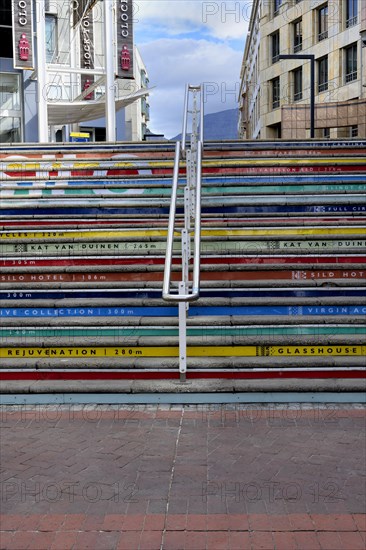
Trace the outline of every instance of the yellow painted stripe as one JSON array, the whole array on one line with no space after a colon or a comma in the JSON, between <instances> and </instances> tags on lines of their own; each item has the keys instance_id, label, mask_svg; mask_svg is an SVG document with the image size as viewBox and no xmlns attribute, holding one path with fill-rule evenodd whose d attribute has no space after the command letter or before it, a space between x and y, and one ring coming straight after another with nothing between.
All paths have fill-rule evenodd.
<instances>
[{"instance_id":1,"label":"yellow painted stripe","mask_svg":"<svg viewBox=\"0 0 366 550\"><path fill-rule=\"evenodd\" d=\"M65 170L80 169L107 169L138 167L144 168L148 167L165 168L171 167L175 164L173 160L161 160L159 161L139 159L134 159L129 161L111 162L106 167L106 161L96 162L81 161L69 162L66 158L64 164L60 162L51 162L35 163L24 161L10 163L4 166L4 170L30 170L43 171L65 169ZM228 159L222 158L207 160L204 159L202 163L204 167L235 166L252 166L275 165L331 165L364 164L366 160L362 157L344 158L345 157L314 158L273 158L245 159ZM181 162L180 165L185 167L185 163Z\"/></svg>"},{"instance_id":2,"label":"yellow painted stripe","mask_svg":"<svg viewBox=\"0 0 366 550\"><path fill-rule=\"evenodd\" d=\"M274 165L286 165L290 164L297 165L311 164L312 165L317 164L321 165L350 164L365 164L365 158L303 158L289 159L291 158L284 159L270 158L268 159L227 159L203 160L203 166L231 166Z\"/></svg>"},{"instance_id":3,"label":"yellow painted stripe","mask_svg":"<svg viewBox=\"0 0 366 550\"><path fill-rule=\"evenodd\" d=\"M0 232L0 239L57 239L64 238L87 239L135 237L164 237L168 234L166 230L154 230L137 229L133 230L98 230L42 231L30 232L26 231L4 232ZM235 237L244 236L270 236L313 235L323 235L327 236L336 235L342 237L345 235L366 235L366 228L362 227L340 227L338 228L312 228L270 229L205 229L201 231L201 236L231 236ZM180 234L176 232L177 237Z\"/></svg>"},{"instance_id":4,"label":"yellow painted stripe","mask_svg":"<svg viewBox=\"0 0 366 550\"><path fill-rule=\"evenodd\" d=\"M212 235L217 236L269 236L308 235L343 235L366 234L366 228L362 227L354 228L345 228L341 227L339 228L304 228L282 229L249 229L217 230L203 230L201 233L202 236L208 236Z\"/></svg>"},{"instance_id":5,"label":"yellow painted stripe","mask_svg":"<svg viewBox=\"0 0 366 550\"><path fill-rule=\"evenodd\" d=\"M219 357L236 356L241 357L274 356L280 357L289 356L361 356L365 355L366 347L358 345L315 345L313 346L214 346L207 347L195 346L187 348L187 356L192 357ZM179 347L70 347L36 348L24 347L16 348L0 348L0 358L36 358L69 357L75 358L92 357L179 357Z\"/></svg>"},{"instance_id":6,"label":"yellow painted stripe","mask_svg":"<svg viewBox=\"0 0 366 550\"><path fill-rule=\"evenodd\" d=\"M12 170L16 171L25 170L36 170L36 171L40 170L41 164L38 162L32 162L25 160L20 160L17 162L12 162L8 164L7 165L5 161L3 168L7 170Z\"/></svg>"}]
</instances>

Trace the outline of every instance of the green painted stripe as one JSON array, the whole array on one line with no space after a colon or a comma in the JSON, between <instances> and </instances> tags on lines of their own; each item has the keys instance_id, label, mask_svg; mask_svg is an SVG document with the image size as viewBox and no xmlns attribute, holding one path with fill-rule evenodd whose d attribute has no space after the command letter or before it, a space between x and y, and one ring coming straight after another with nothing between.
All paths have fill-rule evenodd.
<instances>
[{"instance_id":1,"label":"green painted stripe","mask_svg":"<svg viewBox=\"0 0 366 550\"><path fill-rule=\"evenodd\" d=\"M68 337L107 337L150 336L157 337L178 336L178 328L148 328L134 327L112 328L71 328L56 328L52 329L36 328L12 328L0 330L0 337L5 338ZM227 332L232 336L288 335L366 335L366 326L335 326L287 326L283 327L271 326L249 327L225 327L215 328L203 327L187 328L187 336L221 336Z\"/></svg>"}]
</instances>

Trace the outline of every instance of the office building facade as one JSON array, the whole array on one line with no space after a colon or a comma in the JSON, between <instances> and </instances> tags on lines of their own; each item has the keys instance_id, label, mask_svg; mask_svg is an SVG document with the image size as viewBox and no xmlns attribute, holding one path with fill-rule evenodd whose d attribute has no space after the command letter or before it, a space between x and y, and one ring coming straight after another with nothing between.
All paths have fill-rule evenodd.
<instances>
[{"instance_id":1,"label":"office building facade","mask_svg":"<svg viewBox=\"0 0 366 550\"><path fill-rule=\"evenodd\" d=\"M359 0L254 0L241 71L239 134L241 138L254 139L258 138L271 139L275 138L304 139L310 137L310 105L311 87L313 83L315 96L315 137L343 138L350 137L366 137L366 2ZM311 61L297 56L314 56L314 79L311 78ZM292 59L281 59L281 55L290 55Z\"/></svg>"}]
</instances>

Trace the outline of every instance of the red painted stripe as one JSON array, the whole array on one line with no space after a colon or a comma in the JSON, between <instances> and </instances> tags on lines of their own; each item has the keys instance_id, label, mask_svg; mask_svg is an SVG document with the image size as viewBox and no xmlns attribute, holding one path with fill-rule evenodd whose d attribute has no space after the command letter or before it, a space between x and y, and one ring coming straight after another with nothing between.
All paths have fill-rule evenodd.
<instances>
[{"instance_id":1,"label":"red painted stripe","mask_svg":"<svg viewBox=\"0 0 366 550\"><path fill-rule=\"evenodd\" d=\"M314 281L365 280L365 271L356 269L314 270L300 269L302 270L258 270L257 268L252 270L226 271L216 271L211 269L208 271L201 270L201 280L208 281L232 280L247 281L268 281L279 280ZM4 283L44 283L61 282L65 283L78 282L82 282L86 285L92 285L97 282L106 283L126 281L163 281L163 270L147 272L143 271L133 272L129 271L105 272L87 272L31 273L27 272L19 273L9 273L0 275L0 281ZM173 271L172 274L172 280L177 281L181 281L181 273Z\"/></svg>"},{"instance_id":2,"label":"red painted stripe","mask_svg":"<svg viewBox=\"0 0 366 550\"><path fill-rule=\"evenodd\" d=\"M179 379L179 373L175 371L169 372L161 372L157 371L149 372L124 372L104 371L86 372L68 372L44 371L4 372L0 374L0 379L5 380L95 380L128 379L132 380L143 379ZM311 371L270 371L262 372L240 371L231 372L227 371L203 371L199 372L191 371L187 373L187 379L210 379L214 378L221 379L268 379L279 378L324 379L334 378L365 379L366 375L365 371L348 369L335 369L332 371L317 370L315 369Z\"/></svg>"},{"instance_id":3,"label":"red painted stripe","mask_svg":"<svg viewBox=\"0 0 366 550\"><path fill-rule=\"evenodd\" d=\"M218 257L214 256L201 258L201 263L206 265L215 264L234 264L257 265L300 264L362 264L366 263L366 256L307 256L294 256L278 257L274 256L258 257ZM125 265L163 265L166 259L162 257L149 258L145 257L113 258L107 258L103 257L93 258L69 258L61 259L40 259L36 258L22 259L4 259L0 261L0 266L5 267L18 267L25 266L29 267L74 266L93 266L114 265L118 266ZM179 259L174 259L173 264L180 264Z\"/></svg>"}]
</instances>

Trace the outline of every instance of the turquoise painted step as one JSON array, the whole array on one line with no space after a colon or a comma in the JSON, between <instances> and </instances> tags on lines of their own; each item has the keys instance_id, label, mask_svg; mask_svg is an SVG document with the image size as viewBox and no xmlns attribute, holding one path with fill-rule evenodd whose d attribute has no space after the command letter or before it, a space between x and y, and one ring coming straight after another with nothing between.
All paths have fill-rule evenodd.
<instances>
[{"instance_id":1,"label":"turquoise painted step","mask_svg":"<svg viewBox=\"0 0 366 550\"><path fill-rule=\"evenodd\" d=\"M187 329L187 336L195 336L203 334L206 336L222 336L223 332L229 332L231 336L253 336L276 335L366 335L366 327L362 325L354 325L350 326L344 325L336 325L326 326L322 325L300 326L275 326L267 325L254 327L242 326L233 327L227 326L212 328L206 326L198 327L192 327ZM177 328L159 327L150 327L146 328L129 326L128 327L108 328L76 328L72 327L66 328L8 328L0 330L0 338L63 337L87 337L98 336L102 337L137 336L163 337L172 336L178 336L179 332Z\"/></svg>"}]
</instances>

